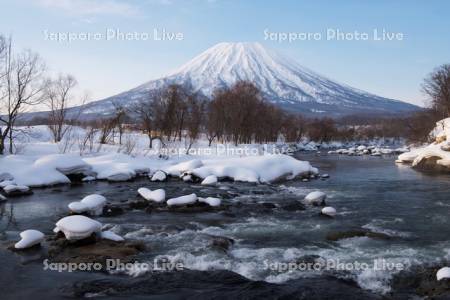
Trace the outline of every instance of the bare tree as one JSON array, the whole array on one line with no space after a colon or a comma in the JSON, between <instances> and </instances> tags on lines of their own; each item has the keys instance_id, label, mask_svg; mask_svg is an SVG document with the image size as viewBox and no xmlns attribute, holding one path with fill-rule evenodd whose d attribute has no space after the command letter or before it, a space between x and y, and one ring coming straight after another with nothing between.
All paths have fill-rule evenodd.
<instances>
[{"instance_id":1,"label":"bare tree","mask_svg":"<svg viewBox=\"0 0 450 300\"><path fill-rule=\"evenodd\" d=\"M431 105L433 109L441 114L443 118L450 117L450 64L444 64L433 71L424 81L422 88L423 92L430 97Z\"/></svg>"},{"instance_id":2,"label":"bare tree","mask_svg":"<svg viewBox=\"0 0 450 300\"><path fill-rule=\"evenodd\" d=\"M115 128L117 128L119 135L119 145L122 145L122 138L124 131L124 124L127 116L125 107L120 103L118 102L113 102L114 112L114 113L112 121L115 125Z\"/></svg>"},{"instance_id":3,"label":"bare tree","mask_svg":"<svg viewBox=\"0 0 450 300\"><path fill-rule=\"evenodd\" d=\"M67 109L73 100L72 93L77 84L76 79L70 75L60 75L54 80L47 80L44 91L45 100L50 110L49 115L48 126L53 136L54 143L60 142L70 128L67 123Z\"/></svg>"},{"instance_id":4,"label":"bare tree","mask_svg":"<svg viewBox=\"0 0 450 300\"><path fill-rule=\"evenodd\" d=\"M9 139L9 152L13 153L13 132L18 116L32 106L42 102L43 80L43 74L45 67L39 55L29 50L22 51L18 54L13 53L11 37L8 39L2 38L3 50L1 54L0 69L2 82L0 85L0 123L3 127L0 131L0 154L4 154L5 145L5 141Z\"/></svg>"}]
</instances>

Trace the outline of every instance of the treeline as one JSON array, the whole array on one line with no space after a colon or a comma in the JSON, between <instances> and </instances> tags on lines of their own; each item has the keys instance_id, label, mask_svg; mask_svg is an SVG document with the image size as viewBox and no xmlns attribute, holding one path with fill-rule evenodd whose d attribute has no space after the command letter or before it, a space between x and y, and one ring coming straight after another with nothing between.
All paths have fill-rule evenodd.
<instances>
[{"instance_id":1,"label":"treeline","mask_svg":"<svg viewBox=\"0 0 450 300\"><path fill-rule=\"evenodd\" d=\"M423 132L432 126L435 120L429 117L428 113L423 112L403 117L396 116L391 118L366 119L366 123L359 121L358 116L348 117L344 119L320 118L307 118L297 113L289 113L281 109L264 99L259 90L250 82L242 81L229 88L223 88L215 91L211 100L206 100L186 87L178 85L171 85L150 95L132 108L129 113L137 117L133 119L136 127L148 135L150 148L154 139L165 141L186 140L189 147L203 132L211 145L214 141L222 143L267 143L281 140L285 142L294 143L304 138L318 142L365 140L376 138L407 138L411 140L417 140L424 136Z\"/></svg>"}]
</instances>

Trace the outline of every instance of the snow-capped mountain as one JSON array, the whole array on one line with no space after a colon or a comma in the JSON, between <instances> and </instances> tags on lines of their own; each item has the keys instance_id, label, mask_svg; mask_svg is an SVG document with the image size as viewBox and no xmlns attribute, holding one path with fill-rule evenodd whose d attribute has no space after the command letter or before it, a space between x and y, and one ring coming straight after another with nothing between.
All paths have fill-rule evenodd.
<instances>
[{"instance_id":1,"label":"snow-capped mountain","mask_svg":"<svg viewBox=\"0 0 450 300\"><path fill-rule=\"evenodd\" d=\"M176 70L159 79L150 81L128 91L106 99L88 104L85 113L108 113L112 108L111 102L118 102L129 105L146 97L155 90L169 84L180 84L188 86L207 97L211 97L215 89L231 86L239 80L246 80L254 83L268 100L287 109L302 112L306 114L337 115L342 115L354 113L395 113L416 110L416 106L402 102L377 96L336 82L318 74L300 65L294 60L267 48L258 43L219 43L194 58Z\"/></svg>"}]
</instances>

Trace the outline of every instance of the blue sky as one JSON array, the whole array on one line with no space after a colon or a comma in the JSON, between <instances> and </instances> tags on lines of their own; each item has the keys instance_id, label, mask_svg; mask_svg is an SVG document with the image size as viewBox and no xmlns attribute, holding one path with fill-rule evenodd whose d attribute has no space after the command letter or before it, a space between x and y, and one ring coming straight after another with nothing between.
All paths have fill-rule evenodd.
<instances>
[{"instance_id":1,"label":"blue sky","mask_svg":"<svg viewBox=\"0 0 450 300\"><path fill-rule=\"evenodd\" d=\"M383 96L423 105L424 98L419 89L423 79L432 69L441 64L450 62L450 20L448 16L450 1L349 1L298 1L168 0L24 0L12 1L0 0L0 33L13 35L17 48L31 48L41 54L52 72L70 73L76 76L82 88L89 90L93 101L134 87L149 80L158 78L218 42L247 41L259 42L294 58L306 67L340 82ZM122 32L146 32L152 34L154 29L183 33L183 41L156 41L152 39L143 41L92 40L88 41L59 42L46 39L45 31L53 33L105 33L107 28L118 29ZM322 33L324 37L320 40L285 42L264 39L266 29L272 32ZM371 39L364 41L331 41L324 39L328 28L345 32L368 32ZM374 29L404 34L403 40L383 41L372 41L372 33Z\"/></svg>"}]
</instances>

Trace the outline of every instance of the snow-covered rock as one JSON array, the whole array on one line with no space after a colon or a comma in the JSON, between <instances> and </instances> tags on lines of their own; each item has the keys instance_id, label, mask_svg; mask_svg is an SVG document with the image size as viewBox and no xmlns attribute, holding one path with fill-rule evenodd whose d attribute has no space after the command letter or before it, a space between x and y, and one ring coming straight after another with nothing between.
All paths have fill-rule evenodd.
<instances>
[{"instance_id":1,"label":"snow-covered rock","mask_svg":"<svg viewBox=\"0 0 450 300\"><path fill-rule=\"evenodd\" d=\"M444 267L440 269L439 269L436 274L437 280L439 281L443 279L450 279L450 267Z\"/></svg>"},{"instance_id":2,"label":"snow-covered rock","mask_svg":"<svg viewBox=\"0 0 450 300\"><path fill-rule=\"evenodd\" d=\"M192 182L193 180L193 178L191 174L188 174L184 175L181 177L184 182Z\"/></svg>"},{"instance_id":3,"label":"snow-covered rock","mask_svg":"<svg viewBox=\"0 0 450 300\"><path fill-rule=\"evenodd\" d=\"M237 181L266 183L284 179L292 179L298 176L308 176L311 174L317 174L318 170L310 165L309 162L301 161L287 155L264 155L260 156L253 156L234 158L226 158L206 160L203 161L203 166L192 170L192 174L203 179L213 174L218 178L229 178Z\"/></svg>"},{"instance_id":4,"label":"snow-covered rock","mask_svg":"<svg viewBox=\"0 0 450 300\"><path fill-rule=\"evenodd\" d=\"M41 243L44 239L45 235L41 232L37 230L30 229L28 230L22 231L20 234L21 239L20 241L16 243L14 247L17 249L23 249L28 248Z\"/></svg>"},{"instance_id":5,"label":"snow-covered rock","mask_svg":"<svg viewBox=\"0 0 450 300\"><path fill-rule=\"evenodd\" d=\"M1 194L0 195L0 202L7 201L7 198Z\"/></svg>"},{"instance_id":6,"label":"snow-covered rock","mask_svg":"<svg viewBox=\"0 0 450 300\"><path fill-rule=\"evenodd\" d=\"M68 216L61 219L56 223L56 227L54 231L57 232L62 231L64 234L67 240L78 240L83 239L88 237L94 233L98 233L101 231L102 225L99 221L94 220L82 215L75 215L71 216Z\"/></svg>"},{"instance_id":7,"label":"snow-covered rock","mask_svg":"<svg viewBox=\"0 0 450 300\"><path fill-rule=\"evenodd\" d=\"M100 215L103 213L103 209L106 204L106 199L104 196L96 194L92 194L83 198L81 201L77 202L73 202L68 205L69 209L73 212L78 213L82 213L86 212L90 214L91 215Z\"/></svg>"},{"instance_id":8,"label":"snow-covered rock","mask_svg":"<svg viewBox=\"0 0 450 300\"><path fill-rule=\"evenodd\" d=\"M97 194L92 194L85 197L81 200L81 202L89 207L89 213L95 215L101 215L103 211L103 208L106 204L106 199L104 196Z\"/></svg>"},{"instance_id":9,"label":"snow-covered rock","mask_svg":"<svg viewBox=\"0 0 450 300\"><path fill-rule=\"evenodd\" d=\"M206 177L201 183L203 185L213 185L217 184L218 180L217 176L213 175L210 175Z\"/></svg>"},{"instance_id":10,"label":"snow-covered rock","mask_svg":"<svg viewBox=\"0 0 450 300\"><path fill-rule=\"evenodd\" d=\"M147 200L151 200L150 196L151 194L151 190L147 188L143 187L141 189L140 187L137 191L140 196Z\"/></svg>"},{"instance_id":11,"label":"snow-covered rock","mask_svg":"<svg viewBox=\"0 0 450 300\"><path fill-rule=\"evenodd\" d=\"M206 203L211 206L213 207L217 207L221 205L221 199L213 197L202 198L200 197L199 196L198 201L201 202Z\"/></svg>"},{"instance_id":12,"label":"snow-covered rock","mask_svg":"<svg viewBox=\"0 0 450 300\"><path fill-rule=\"evenodd\" d=\"M176 206L190 204L195 203L197 200L197 195L194 193L187 195L178 197L176 198L172 198L168 200L167 201L167 205L172 206Z\"/></svg>"},{"instance_id":13,"label":"snow-covered rock","mask_svg":"<svg viewBox=\"0 0 450 300\"><path fill-rule=\"evenodd\" d=\"M336 209L332 207L324 207L321 211L322 214L325 215L332 217L334 217L336 214Z\"/></svg>"},{"instance_id":14,"label":"snow-covered rock","mask_svg":"<svg viewBox=\"0 0 450 300\"><path fill-rule=\"evenodd\" d=\"M118 242L120 242L124 241L124 238L111 231L102 231L101 234L101 238L104 239L110 240Z\"/></svg>"},{"instance_id":15,"label":"snow-covered rock","mask_svg":"<svg viewBox=\"0 0 450 300\"><path fill-rule=\"evenodd\" d=\"M320 191L316 191L309 193L304 199L308 204L315 205L324 205L326 197L327 197L325 193Z\"/></svg>"},{"instance_id":16,"label":"snow-covered rock","mask_svg":"<svg viewBox=\"0 0 450 300\"><path fill-rule=\"evenodd\" d=\"M4 187L3 188L4 192L9 195L12 194L20 194L24 193L25 194L29 192L30 192L30 188L28 186L18 185L8 185Z\"/></svg>"},{"instance_id":17,"label":"snow-covered rock","mask_svg":"<svg viewBox=\"0 0 450 300\"><path fill-rule=\"evenodd\" d=\"M163 189L159 189L152 191L150 189L146 188L139 188L138 191L139 195L141 196L145 199L149 201L159 202L163 202L165 199L165 192Z\"/></svg>"},{"instance_id":18,"label":"snow-covered rock","mask_svg":"<svg viewBox=\"0 0 450 300\"><path fill-rule=\"evenodd\" d=\"M86 204L79 201L75 201L77 202L72 202L68 204L68 206L71 211L75 213L83 213L88 211L89 210L89 206Z\"/></svg>"},{"instance_id":19,"label":"snow-covered rock","mask_svg":"<svg viewBox=\"0 0 450 300\"><path fill-rule=\"evenodd\" d=\"M164 171L160 170L158 170L152 175L151 180L152 181L161 181L161 182L166 180L167 179L167 175Z\"/></svg>"},{"instance_id":20,"label":"snow-covered rock","mask_svg":"<svg viewBox=\"0 0 450 300\"><path fill-rule=\"evenodd\" d=\"M167 167L164 171L164 172L173 176L179 176L184 173L190 171L191 171L200 167L204 165L203 164L201 160L197 159L193 159L185 162L180 163Z\"/></svg>"}]
</instances>

